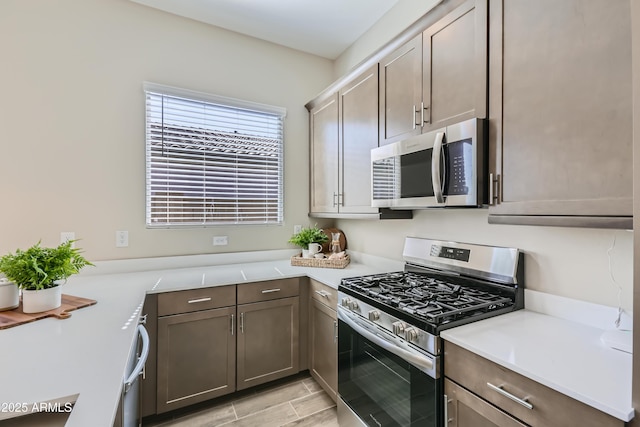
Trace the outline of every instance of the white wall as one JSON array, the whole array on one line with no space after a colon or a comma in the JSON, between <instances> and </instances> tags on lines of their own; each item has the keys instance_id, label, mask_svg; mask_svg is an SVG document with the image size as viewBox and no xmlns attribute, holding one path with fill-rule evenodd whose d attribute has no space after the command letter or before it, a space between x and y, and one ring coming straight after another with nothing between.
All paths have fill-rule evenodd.
<instances>
[{"instance_id":1,"label":"white wall","mask_svg":"<svg viewBox=\"0 0 640 427\"><path fill-rule=\"evenodd\" d=\"M345 232L350 249L400 260L404 236L413 236L521 248L525 253L525 279L527 288L577 299L618 307L618 300L626 311L632 311L633 232L624 231L549 227L489 225L487 209L473 210L439 210L415 211L413 220L364 221L360 220L339 220L336 225ZM425 13L433 3L403 0L336 60L335 72L340 75L356 65ZM611 279L608 252L615 240L615 246L611 252Z\"/></svg>"},{"instance_id":2,"label":"white wall","mask_svg":"<svg viewBox=\"0 0 640 427\"><path fill-rule=\"evenodd\" d=\"M286 248L295 224L308 224L308 115L303 105L330 83L334 64L330 61L156 10L125 0L41 1L3 0L0 4L0 182L0 254L27 247L41 239L46 246L58 244L61 231L74 231L88 259L95 260ZM144 115L143 80L284 107L288 110L285 126L285 226L216 227L185 230L149 230L145 228ZM130 247L115 248L115 230L129 230ZM229 235L228 247L212 247L213 235Z\"/></svg>"}]
</instances>

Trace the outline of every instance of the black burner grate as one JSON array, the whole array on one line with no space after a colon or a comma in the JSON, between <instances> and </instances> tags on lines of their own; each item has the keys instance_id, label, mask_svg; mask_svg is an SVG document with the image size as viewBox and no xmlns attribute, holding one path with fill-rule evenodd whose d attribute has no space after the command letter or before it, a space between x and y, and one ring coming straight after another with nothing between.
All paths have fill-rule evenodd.
<instances>
[{"instance_id":1,"label":"black burner grate","mask_svg":"<svg viewBox=\"0 0 640 427\"><path fill-rule=\"evenodd\" d=\"M442 325L460 319L481 315L488 312L514 305L513 299L496 293L492 293L484 290L447 280L416 273L406 272L395 272L347 279L343 279L342 286L407 313L422 320L438 325Z\"/></svg>"}]
</instances>

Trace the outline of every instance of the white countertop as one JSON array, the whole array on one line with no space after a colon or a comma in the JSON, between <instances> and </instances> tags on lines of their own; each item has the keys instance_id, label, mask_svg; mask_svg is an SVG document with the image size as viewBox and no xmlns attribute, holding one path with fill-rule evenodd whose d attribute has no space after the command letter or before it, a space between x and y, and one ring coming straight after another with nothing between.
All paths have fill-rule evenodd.
<instances>
[{"instance_id":1,"label":"white countertop","mask_svg":"<svg viewBox=\"0 0 640 427\"><path fill-rule=\"evenodd\" d=\"M521 310L441 332L442 338L533 380L582 402L623 421L632 420L634 413L631 403L632 355L606 346L601 340L604 329L528 309ZM529 295L524 295L526 304ZM537 292L536 299L541 296Z\"/></svg>"},{"instance_id":2,"label":"white countertop","mask_svg":"<svg viewBox=\"0 0 640 427\"><path fill-rule=\"evenodd\" d=\"M63 293L97 300L98 304L73 311L70 318L63 320L49 318L0 331L0 420L6 418L10 406L25 404L30 413L33 405L67 396L79 395L67 423L67 427L112 427L120 396L130 349L136 335L136 324L146 294L201 287L217 286L291 277L309 276L337 289L341 278L402 269L402 263L363 256L357 261L353 255L351 263L344 269L334 269L295 267L290 265L291 251L268 251L259 253L227 254L159 259L97 262L95 268L89 267L64 285ZM136 272L137 267L146 270Z\"/></svg>"},{"instance_id":3,"label":"white countertop","mask_svg":"<svg viewBox=\"0 0 640 427\"><path fill-rule=\"evenodd\" d=\"M292 277L308 276L336 289L342 278L376 273L402 270L403 263L351 252L352 263L344 269L314 268L291 266L289 258L293 251L275 251L100 262L70 279L63 289L63 293L97 300L98 304L71 312L72 316L67 320L46 319L0 331L0 420L8 415L1 410L4 403L32 404L78 394L77 401L67 423L67 427L111 427L117 409L130 348L135 338L135 325L146 294ZM632 417L631 398L631 355L604 347L599 340L600 329L528 310L523 310L442 332L444 338L491 360L625 421Z\"/></svg>"}]
</instances>

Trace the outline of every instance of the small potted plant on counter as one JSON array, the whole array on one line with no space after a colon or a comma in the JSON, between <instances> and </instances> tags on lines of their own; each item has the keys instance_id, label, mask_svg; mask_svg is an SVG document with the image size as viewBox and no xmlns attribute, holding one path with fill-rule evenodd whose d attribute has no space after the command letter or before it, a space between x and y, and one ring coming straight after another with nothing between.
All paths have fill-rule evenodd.
<instances>
[{"instance_id":1,"label":"small potted plant on counter","mask_svg":"<svg viewBox=\"0 0 640 427\"><path fill-rule=\"evenodd\" d=\"M14 309L19 306L19 292L18 288L15 283L6 278L2 275L0 275L0 311L5 311Z\"/></svg>"},{"instance_id":2,"label":"small potted plant on counter","mask_svg":"<svg viewBox=\"0 0 640 427\"><path fill-rule=\"evenodd\" d=\"M8 254L0 258L0 270L8 279L16 284L22 291L23 313L35 313L54 309L61 306L61 286L66 279L72 275L79 273L82 268L88 265L93 265L81 255L81 250L72 246L75 241L70 240L54 248L41 247L39 242L25 251L19 249L14 253Z\"/></svg>"},{"instance_id":3,"label":"small potted plant on counter","mask_svg":"<svg viewBox=\"0 0 640 427\"><path fill-rule=\"evenodd\" d=\"M322 243L329 241L328 237L323 230L314 225L314 227L302 228L301 231L295 234L290 238L289 242L302 248L302 257L307 258L313 257L315 253L321 252Z\"/></svg>"}]
</instances>

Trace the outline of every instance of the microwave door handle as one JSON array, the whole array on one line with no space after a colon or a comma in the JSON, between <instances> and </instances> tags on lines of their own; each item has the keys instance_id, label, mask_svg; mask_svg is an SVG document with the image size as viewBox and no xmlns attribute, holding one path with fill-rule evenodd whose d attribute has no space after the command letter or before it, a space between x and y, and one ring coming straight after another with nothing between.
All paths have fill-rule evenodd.
<instances>
[{"instance_id":1,"label":"microwave door handle","mask_svg":"<svg viewBox=\"0 0 640 427\"><path fill-rule=\"evenodd\" d=\"M444 136L445 136L444 132L437 132L432 154L431 176L433 189L436 202L441 204L444 203L444 199L442 187L441 174L441 170L443 163L441 160L442 156L442 151Z\"/></svg>"}]
</instances>

